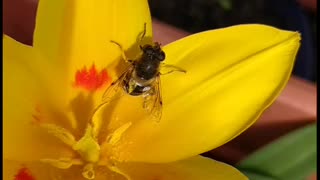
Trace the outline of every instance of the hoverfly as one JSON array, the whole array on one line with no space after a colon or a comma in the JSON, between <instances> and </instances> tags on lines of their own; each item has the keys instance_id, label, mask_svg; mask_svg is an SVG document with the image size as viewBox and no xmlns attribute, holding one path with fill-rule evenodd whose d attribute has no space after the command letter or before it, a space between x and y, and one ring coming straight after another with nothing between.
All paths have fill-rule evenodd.
<instances>
[{"instance_id":1,"label":"hoverfly","mask_svg":"<svg viewBox=\"0 0 320 180\"><path fill-rule=\"evenodd\" d=\"M161 119L162 111L162 102L160 82L160 75L168 74L175 71L178 71L186 73L186 71L178 67L172 65L164 64L163 62L165 59L165 52L161 49L161 45L157 42L150 44L140 45L141 54L136 59L128 60L121 45L114 41L110 41L119 47L121 51L122 57L129 65L127 68L117 80L113 82L109 88L104 92L102 100L103 104L109 103L113 98L114 94L121 90L128 94L132 96L139 96L143 98L143 108L155 118L157 122ZM144 24L144 30L140 39L140 43L144 37L146 33L146 24ZM163 68L165 72L160 72Z\"/></svg>"}]
</instances>

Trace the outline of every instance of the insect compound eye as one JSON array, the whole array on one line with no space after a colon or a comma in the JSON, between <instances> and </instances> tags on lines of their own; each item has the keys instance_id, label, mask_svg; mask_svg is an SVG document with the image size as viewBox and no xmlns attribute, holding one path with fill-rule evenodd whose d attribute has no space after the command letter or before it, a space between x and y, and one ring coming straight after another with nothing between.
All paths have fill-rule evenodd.
<instances>
[{"instance_id":1,"label":"insect compound eye","mask_svg":"<svg viewBox=\"0 0 320 180\"><path fill-rule=\"evenodd\" d=\"M161 44L157 42L155 42L154 49L156 50L160 50L161 48L160 49Z\"/></svg>"},{"instance_id":2,"label":"insect compound eye","mask_svg":"<svg viewBox=\"0 0 320 180\"><path fill-rule=\"evenodd\" d=\"M165 54L162 50L158 55L157 59L158 58L161 62L162 61L165 59Z\"/></svg>"}]
</instances>

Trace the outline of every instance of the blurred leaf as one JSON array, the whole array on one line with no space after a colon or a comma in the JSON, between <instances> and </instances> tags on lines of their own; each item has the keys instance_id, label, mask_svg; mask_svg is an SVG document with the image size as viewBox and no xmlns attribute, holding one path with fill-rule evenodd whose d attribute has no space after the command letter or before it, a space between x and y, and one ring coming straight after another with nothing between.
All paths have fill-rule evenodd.
<instances>
[{"instance_id":1,"label":"blurred leaf","mask_svg":"<svg viewBox=\"0 0 320 180\"><path fill-rule=\"evenodd\" d=\"M270 180L274 179L291 180L300 180L304 179L316 171L316 124L312 124L297 130L283 137L261 149L254 153L244 160L237 166L240 171L247 175L252 180Z\"/></svg>"},{"instance_id":2,"label":"blurred leaf","mask_svg":"<svg viewBox=\"0 0 320 180\"><path fill-rule=\"evenodd\" d=\"M275 178L274 178L269 175L263 175L263 173L252 172L247 170L239 170L244 174L251 180L279 180Z\"/></svg>"}]
</instances>

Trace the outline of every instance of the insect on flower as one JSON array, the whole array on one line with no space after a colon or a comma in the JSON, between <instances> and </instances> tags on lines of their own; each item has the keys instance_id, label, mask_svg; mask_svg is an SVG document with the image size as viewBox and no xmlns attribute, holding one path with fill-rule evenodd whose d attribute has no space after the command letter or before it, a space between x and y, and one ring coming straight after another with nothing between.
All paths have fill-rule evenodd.
<instances>
[{"instance_id":1,"label":"insect on flower","mask_svg":"<svg viewBox=\"0 0 320 180\"><path fill-rule=\"evenodd\" d=\"M102 100L102 104L108 103L115 98L115 94L119 91L124 90L125 93L134 96L138 96L143 98L143 107L157 122L161 119L162 109L162 102L160 80L160 75L163 75L178 71L186 73L186 71L176 66L170 65L163 63L165 59L165 52L161 48L159 43L140 45L141 54L136 58L132 60L127 58L123 49L121 45L114 41L110 41L119 47L121 51L122 57L129 65L119 78L111 84L111 86L104 92ZM142 34L140 39L140 43L141 43L146 33L146 24L144 24L144 30Z\"/></svg>"}]
</instances>

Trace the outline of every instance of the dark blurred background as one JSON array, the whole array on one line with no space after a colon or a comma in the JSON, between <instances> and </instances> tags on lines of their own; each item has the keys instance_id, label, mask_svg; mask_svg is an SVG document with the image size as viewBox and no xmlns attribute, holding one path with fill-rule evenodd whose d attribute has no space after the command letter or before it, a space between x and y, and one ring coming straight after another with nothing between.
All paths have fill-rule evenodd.
<instances>
[{"instance_id":1,"label":"dark blurred background","mask_svg":"<svg viewBox=\"0 0 320 180\"><path fill-rule=\"evenodd\" d=\"M306 80L313 82L317 82L316 73L317 46L316 37L316 6L317 0L149 0L150 9L153 17L167 23L191 33L194 33L210 29L214 29L238 24L251 23L260 23L274 26L283 29L301 32L302 37L301 46L297 58L293 73L298 76ZM34 26L34 19L36 12L36 8L37 0L3 0L3 32L8 35L15 38L21 42L28 44L32 44L32 37ZM20 20L22 16L25 20Z\"/></svg>"},{"instance_id":2,"label":"dark blurred background","mask_svg":"<svg viewBox=\"0 0 320 180\"><path fill-rule=\"evenodd\" d=\"M310 81L316 82L316 65L317 53L316 30L316 0L240 0L149 0L152 16L162 21L192 33L239 24L250 23L258 23L270 25L287 30L297 31L301 33L302 37L301 46L297 58L293 73L298 76Z\"/></svg>"}]
</instances>

